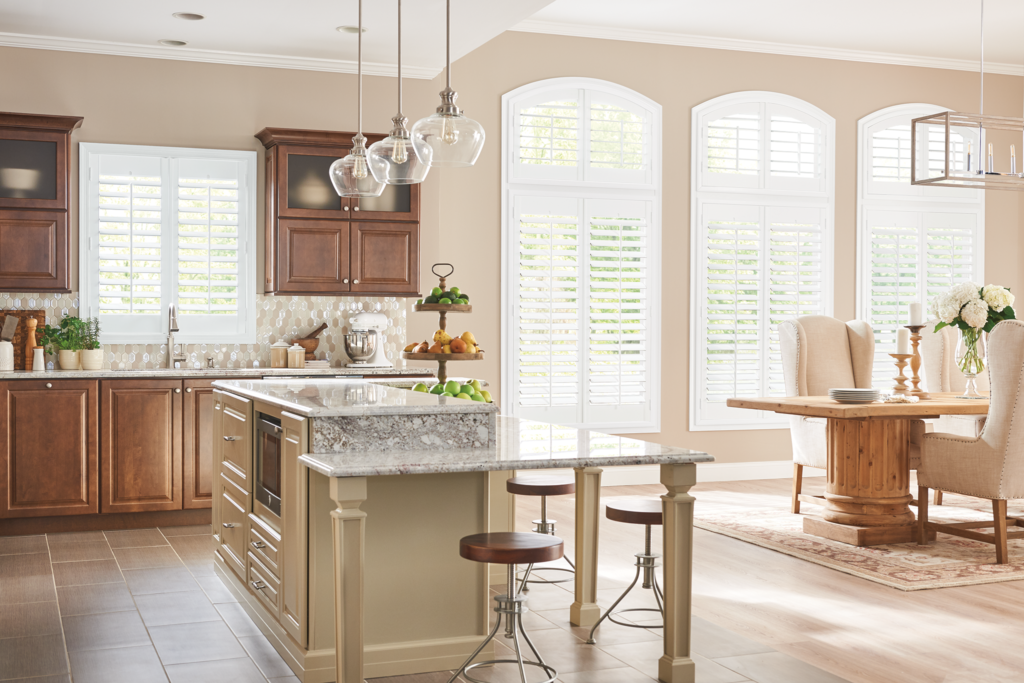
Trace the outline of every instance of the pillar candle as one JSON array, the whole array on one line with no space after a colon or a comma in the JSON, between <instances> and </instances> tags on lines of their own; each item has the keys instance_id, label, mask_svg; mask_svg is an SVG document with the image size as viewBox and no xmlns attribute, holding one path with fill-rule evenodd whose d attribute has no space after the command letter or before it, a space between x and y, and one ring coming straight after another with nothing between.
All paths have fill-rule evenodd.
<instances>
[{"instance_id":1,"label":"pillar candle","mask_svg":"<svg viewBox=\"0 0 1024 683\"><path fill-rule=\"evenodd\" d=\"M923 307L921 303L909 303L909 315L910 319L909 324L915 326L924 324L923 317Z\"/></svg>"},{"instance_id":2,"label":"pillar candle","mask_svg":"<svg viewBox=\"0 0 1024 683\"><path fill-rule=\"evenodd\" d=\"M897 331L897 347L896 354L910 354L910 330L903 328L899 328Z\"/></svg>"}]
</instances>

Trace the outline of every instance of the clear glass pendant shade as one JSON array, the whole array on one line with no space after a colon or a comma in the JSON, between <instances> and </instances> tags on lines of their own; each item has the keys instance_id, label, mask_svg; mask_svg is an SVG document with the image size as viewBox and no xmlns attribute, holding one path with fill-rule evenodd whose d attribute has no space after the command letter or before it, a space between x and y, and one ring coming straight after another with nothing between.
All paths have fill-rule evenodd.
<instances>
[{"instance_id":1,"label":"clear glass pendant shade","mask_svg":"<svg viewBox=\"0 0 1024 683\"><path fill-rule=\"evenodd\" d=\"M480 123L461 114L455 115L436 113L417 122L412 129L413 146L422 158L429 159L431 167L465 167L474 165L482 150L485 139L485 131Z\"/></svg>"},{"instance_id":2,"label":"clear glass pendant shade","mask_svg":"<svg viewBox=\"0 0 1024 683\"><path fill-rule=\"evenodd\" d=\"M417 184L423 182L430 169L429 158L424 159L413 146L410 139L396 136L390 136L370 146L367 158L372 175L380 182L395 185Z\"/></svg>"},{"instance_id":3,"label":"clear glass pendant shade","mask_svg":"<svg viewBox=\"0 0 1024 683\"><path fill-rule=\"evenodd\" d=\"M384 189L384 183L376 179L369 169L368 160L363 149L360 154L354 150L344 158L335 160L329 170L330 178L337 193L343 197L379 197Z\"/></svg>"}]
</instances>

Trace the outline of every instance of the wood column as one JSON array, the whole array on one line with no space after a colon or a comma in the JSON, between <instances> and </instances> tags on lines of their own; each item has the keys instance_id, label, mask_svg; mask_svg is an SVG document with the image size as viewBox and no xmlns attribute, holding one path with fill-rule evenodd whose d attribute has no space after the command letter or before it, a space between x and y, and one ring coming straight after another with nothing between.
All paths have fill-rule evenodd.
<instances>
[{"instance_id":1,"label":"wood column","mask_svg":"<svg viewBox=\"0 0 1024 683\"><path fill-rule=\"evenodd\" d=\"M363 627L364 597L365 524L366 514L359 507L367 498L367 478L331 478L330 479L330 497L338 506L332 513L335 586L335 609L336 683L363 683L364 631Z\"/></svg>"},{"instance_id":2,"label":"wood column","mask_svg":"<svg viewBox=\"0 0 1024 683\"><path fill-rule=\"evenodd\" d=\"M690 655L690 642L692 583L692 567L693 497L687 492L696 482L696 464L683 464L661 465L661 482L668 491L663 497L663 539L665 616L664 639L664 654L658 662L658 680L664 683L695 683L695 665Z\"/></svg>"},{"instance_id":3,"label":"wood column","mask_svg":"<svg viewBox=\"0 0 1024 683\"><path fill-rule=\"evenodd\" d=\"M804 532L859 546L912 542L916 540L915 515L910 511L909 472L908 455L910 444L911 419L887 419L871 418L849 419L829 418L827 425L828 461L824 519L804 518Z\"/></svg>"},{"instance_id":4,"label":"wood column","mask_svg":"<svg viewBox=\"0 0 1024 683\"><path fill-rule=\"evenodd\" d=\"M576 487L575 532L575 598L570 608L570 623L577 626L586 627L592 626L600 619L601 611L596 601L599 527L601 505L600 500L601 468L587 467L574 469Z\"/></svg>"}]
</instances>

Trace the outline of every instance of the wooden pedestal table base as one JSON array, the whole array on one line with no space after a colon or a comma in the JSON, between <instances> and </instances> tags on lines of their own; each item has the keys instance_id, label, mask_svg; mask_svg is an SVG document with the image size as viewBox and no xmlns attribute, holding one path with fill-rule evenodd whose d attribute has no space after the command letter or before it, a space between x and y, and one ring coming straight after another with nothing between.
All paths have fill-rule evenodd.
<instances>
[{"instance_id":1,"label":"wooden pedestal table base","mask_svg":"<svg viewBox=\"0 0 1024 683\"><path fill-rule=\"evenodd\" d=\"M828 418L827 426L828 468L823 519L808 517L804 519L804 532L857 546L867 546L917 541L916 518L910 507L908 455L910 439L911 420L878 418L846 419Z\"/></svg>"}]
</instances>

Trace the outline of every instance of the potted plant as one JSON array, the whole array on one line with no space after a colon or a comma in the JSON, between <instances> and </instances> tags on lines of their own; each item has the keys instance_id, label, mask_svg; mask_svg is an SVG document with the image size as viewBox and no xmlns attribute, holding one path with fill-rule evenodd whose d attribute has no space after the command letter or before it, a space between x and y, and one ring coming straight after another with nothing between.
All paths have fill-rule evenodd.
<instances>
[{"instance_id":1,"label":"potted plant","mask_svg":"<svg viewBox=\"0 0 1024 683\"><path fill-rule=\"evenodd\" d=\"M83 370L98 370L102 369L103 359L103 351L100 340L100 336L101 330L98 318L94 317L85 320L82 337L81 366Z\"/></svg>"},{"instance_id":2,"label":"potted plant","mask_svg":"<svg viewBox=\"0 0 1024 683\"><path fill-rule=\"evenodd\" d=\"M83 339L87 322L75 316L64 316L58 326L45 325L42 334L38 337L38 341L48 353L57 355L60 367L64 370L80 370L81 350L84 346Z\"/></svg>"}]
</instances>

